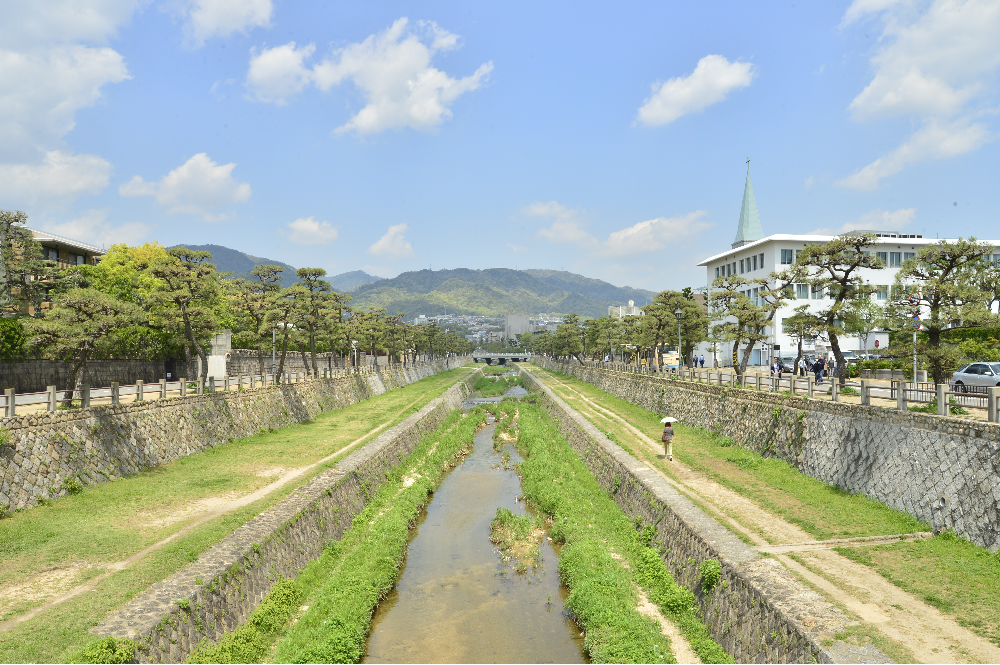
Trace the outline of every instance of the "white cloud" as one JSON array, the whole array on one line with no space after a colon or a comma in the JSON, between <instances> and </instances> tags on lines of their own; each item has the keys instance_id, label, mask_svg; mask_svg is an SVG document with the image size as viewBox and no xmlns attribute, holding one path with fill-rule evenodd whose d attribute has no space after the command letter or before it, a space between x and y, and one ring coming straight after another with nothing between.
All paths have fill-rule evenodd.
<instances>
[{"instance_id":1,"label":"white cloud","mask_svg":"<svg viewBox=\"0 0 1000 665\"><path fill-rule=\"evenodd\" d=\"M0 42L8 48L19 50L48 44L78 42L102 43L116 35L120 26L127 23L135 9L143 5L143 0L49 0L33 0L25 2L5 2L0 17Z\"/></svg>"},{"instance_id":2,"label":"white cloud","mask_svg":"<svg viewBox=\"0 0 1000 665\"><path fill-rule=\"evenodd\" d=\"M706 230L712 225L700 219L706 215L706 211L697 211L684 215L667 218L661 217L641 222L627 228L611 233L603 244L604 249L612 255L621 256L653 251L667 250L677 257L685 256L683 241Z\"/></svg>"},{"instance_id":3,"label":"white cloud","mask_svg":"<svg viewBox=\"0 0 1000 665\"><path fill-rule=\"evenodd\" d=\"M909 0L854 0L845 13L842 23L842 25L847 25L865 17L871 14L879 13L887 9L906 3Z\"/></svg>"},{"instance_id":4,"label":"white cloud","mask_svg":"<svg viewBox=\"0 0 1000 665\"><path fill-rule=\"evenodd\" d=\"M854 231L876 231L880 232L899 231L909 225L915 217L916 208L907 208L894 211L884 211L880 209L876 209L863 214L856 220L850 221L835 229L829 228L817 229L809 233L813 235L838 235Z\"/></svg>"},{"instance_id":5,"label":"white cloud","mask_svg":"<svg viewBox=\"0 0 1000 665\"><path fill-rule=\"evenodd\" d=\"M216 214L211 212L229 204L246 202L251 196L250 184L238 182L231 174L237 164L218 165L204 153L197 153L184 164L171 171L158 182L148 182L138 175L119 187L119 194L126 197L153 196L162 205L168 208L168 214L185 213L202 216L205 221L217 221L235 218L235 212L231 211Z\"/></svg>"},{"instance_id":6,"label":"white cloud","mask_svg":"<svg viewBox=\"0 0 1000 665\"><path fill-rule=\"evenodd\" d=\"M871 81L852 101L849 108L855 120L864 121L902 117L906 123L916 122L919 126L907 142L836 184L859 189L875 189L881 178L897 173L909 163L950 157L976 149L992 137L989 128L975 119L994 110L988 108L998 89L995 73L1000 66L1000 50L996 45L1000 29L1000 4L994 0L934 0L922 12L909 3L884 0L856 0L845 13L842 25L848 25L861 18L878 15L883 23L880 46L871 58L874 73Z\"/></svg>"},{"instance_id":7,"label":"white cloud","mask_svg":"<svg viewBox=\"0 0 1000 665\"><path fill-rule=\"evenodd\" d=\"M0 164L0 193L6 200L26 204L46 203L51 204L66 203L83 194L97 194L107 186L112 168L108 161L93 155L80 155L55 150L45 153L41 164Z\"/></svg>"},{"instance_id":8,"label":"white cloud","mask_svg":"<svg viewBox=\"0 0 1000 665\"><path fill-rule=\"evenodd\" d=\"M522 212L530 216L538 217L552 221L552 226L538 230L536 235L552 242L564 244L575 244L590 248L596 247L598 241L583 228L584 224L581 211L569 208L555 201L533 203L523 208Z\"/></svg>"},{"instance_id":9,"label":"white cloud","mask_svg":"<svg viewBox=\"0 0 1000 665\"><path fill-rule=\"evenodd\" d=\"M238 32L245 34L251 29L257 27L269 27L273 8L271 0L190 0L181 10L187 20L186 28L191 46L201 46L208 39L214 37L226 37Z\"/></svg>"},{"instance_id":10,"label":"white cloud","mask_svg":"<svg viewBox=\"0 0 1000 665\"><path fill-rule=\"evenodd\" d=\"M413 255L413 250L410 242L406 240L404 233L409 230L408 224L404 223L390 226L385 234L376 242L367 249L368 253L390 259L400 259Z\"/></svg>"},{"instance_id":11,"label":"white cloud","mask_svg":"<svg viewBox=\"0 0 1000 665\"><path fill-rule=\"evenodd\" d=\"M151 230L149 226L138 222L128 222L114 227L107 219L111 209L93 209L85 212L79 217L68 222L52 225L47 223L45 230L55 234L81 241L97 246L105 247L121 243L132 245L138 244L148 236Z\"/></svg>"},{"instance_id":12,"label":"white cloud","mask_svg":"<svg viewBox=\"0 0 1000 665\"><path fill-rule=\"evenodd\" d=\"M522 209L524 214L550 220L551 226L539 230L536 235L555 243L576 245L594 255L605 255L622 256L671 248L672 243L688 239L699 234L712 225L702 220L706 211L698 211L669 218L661 217L637 223L629 227L613 232L602 242L586 231L582 212L554 201L534 203Z\"/></svg>"},{"instance_id":13,"label":"white cloud","mask_svg":"<svg viewBox=\"0 0 1000 665\"><path fill-rule=\"evenodd\" d=\"M62 139L74 128L76 112L97 102L105 85L130 78L124 58L105 44L129 18L138 4L135 0L92 0L86 3L67 0L37 0L32 2L7 2L0 13L0 135L0 168L8 182L0 188L16 188L17 200L62 204L83 193L95 193L106 185L110 165L97 155L73 155ZM96 169L92 174L84 173L82 169L88 163ZM62 184L54 174L60 171L68 178Z\"/></svg>"},{"instance_id":14,"label":"white cloud","mask_svg":"<svg viewBox=\"0 0 1000 665\"><path fill-rule=\"evenodd\" d=\"M689 76L672 78L665 82L658 81L652 85L652 94L638 111L638 120L647 125L654 126L667 124L686 114L700 111L709 106L723 100L731 90L749 86L755 73L751 63L731 62L721 55L707 55L700 60L695 69Z\"/></svg>"},{"instance_id":15,"label":"white cloud","mask_svg":"<svg viewBox=\"0 0 1000 665\"><path fill-rule=\"evenodd\" d=\"M942 123L933 121L916 131L907 142L850 175L833 183L838 186L865 191L876 190L882 179L898 173L909 164L928 160L952 157L966 153L976 149L994 137L987 127L980 123L970 124L963 120L950 123Z\"/></svg>"},{"instance_id":16,"label":"white cloud","mask_svg":"<svg viewBox=\"0 0 1000 665\"><path fill-rule=\"evenodd\" d=\"M520 253L527 252L528 248L524 246L519 245L512 243L507 243L506 245L512 252L516 253Z\"/></svg>"},{"instance_id":17,"label":"white cloud","mask_svg":"<svg viewBox=\"0 0 1000 665\"><path fill-rule=\"evenodd\" d=\"M810 176L804 180L804 188L808 190L812 188L815 184L815 180L813 176Z\"/></svg>"},{"instance_id":18,"label":"white cloud","mask_svg":"<svg viewBox=\"0 0 1000 665\"><path fill-rule=\"evenodd\" d=\"M459 37L441 28L436 23L420 21L412 28L407 18L400 18L384 31L338 50L310 69L305 63L314 53L313 45L298 47L293 43L252 52L246 84L258 100L282 104L311 84L324 91L350 80L364 96L367 104L344 125L338 128L337 132L377 133L389 129L407 127L424 131L432 130L453 114L449 108L463 93L477 89L493 70L492 62L483 63L472 75L456 79L432 66L431 61L437 53L458 48Z\"/></svg>"},{"instance_id":19,"label":"white cloud","mask_svg":"<svg viewBox=\"0 0 1000 665\"><path fill-rule=\"evenodd\" d=\"M338 230L327 221L318 222L311 216L307 218L300 218L288 223L289 232L289 240L296 243L313 245L318 244L328 244L336 240L339 234Z\"/></svg>"},{"instance_id":20,"label":"white cloud","mask_svg":"<svg viewBox=\"0 0 1000 665\"><path fill-rule=\"evenodd\" d=\"M260 102L273 102L278 105L286 104L288 98L297 94L312 81L312 71L306 68L302 62L313 54L315 47L311 44L297 49L294 41L271 49L265 49L258 55L255 49L251 49L251 59L246 84Z\"/></svg>"}]
</instances>

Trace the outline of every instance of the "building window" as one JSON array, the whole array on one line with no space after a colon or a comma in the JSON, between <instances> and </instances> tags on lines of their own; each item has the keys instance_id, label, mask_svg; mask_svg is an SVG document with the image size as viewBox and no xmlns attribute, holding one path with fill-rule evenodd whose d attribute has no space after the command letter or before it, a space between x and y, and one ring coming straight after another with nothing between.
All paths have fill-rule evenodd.
<instances>
[{"instance_id":1,"label":"building window","mask_svg":"<svg viewBox=\"0 0 1000 665\"><path fill-rule=\"evenodd\" d=\"M795 284L796 292L796 299L809 299L809 284Z\"/></svg>"},{"instance_id":2,"label":"building window","mask_svg":"<svg viewBox=\"0 0 1000 665\"><path fill-rule=\"evenodd\" d=\"M795 261L797 262L799 255L801 250L795 250L794 255Z\"/></svg>"},{"instance_id":3,"label":"building window","mask_svg":"<svg viewBox=\"0 0 1000 665\"><path fill-rule=\"evenodd\" d=\"M876 252L876 257L880 260L882 261L883 265L887 265L888 263L888 256L887 252Z\"/></svg>"},{"instance_id":4,"label":"building window","mask_svg":"<svg viewBox=\"0 0 1000 665\"><path fill-rule=\"evenodd\" d=\"M813 290L812 293L812 298L815 299L822 299L824 296L824 291L821 287L819 290Z\"/></svg>"},{"instance_id":5,"label":"building window","mask_svg":"<svg viewBox=\"0 0 1000 665\"><path fill-rule=\"evenodd\" d=\"M915 254L916 253L910 252L904 252L903 255L903 260L905 261L914 258Z\"/></svg>"},{"instance_id":6,"label":"building window","mask_svg":"<svg viewBox=\"0 0 1000 665\"><path fill-rule=\"evenodd\" d=\"M876 293L876 299L880 301L887 300L888 296L888 285L878 285Z\"/></svg>"},{"instance_id":7,"label":"building window","mask_svg":"<svg viewBox=\"0 0 1000 665\"><path fill-rule=\"evenodd\" d=\"M43 248L43 259L51 261L58 261L59 257L58 249L48 248Z\"/></svg>"},{"instance_id":8,"label":"building window","mask_svg":"<svg viewBox=\"0 0 1000 665\"><path fill-rule=\"evenodd\" d=\"M764 267L764 254L760 252L759 256L759 260L760 268L763 269Z\"/></svg>"},{"instance_id":9,"label":"building window","mask_svg":"<svg viewBox=\"0 0 1000 665\"><path fill-rule=\"evenodd\" d=\"M794 261L794 254L793 250L787 249L781 249L781 265L791 265Z\"/></svg>"},{"instance_id":10,"label":"building window","mask_svg":"<svg viewBox=\"0 0 1000 665\"><path fill-rule=\"evenodd\" d=\"M889 267L899 267L901 264L901 252L889 252Z\"/></svg>"},{"instance_id":11,"label":"building window","mask_svg":"<svg viewBox=\"0 0 1000 665\"><path fill-rule=\"evenodd\" d=\"M719 278L720 274L720 269L721 268L717 267L715 269L715 277L718 278Z\"/></svg>"},{"instance_id":12,"label":"building window","mask_svg":"<svg viewBox=\"0 0 1000 665\"><path fill-rule=\"evenodd\" d=\"M753 262L753 269L756 270L757 268L757 256L758 255L754 254L752 264Z\"/></svg>"},{"instance_id":13,"label":"building window","mask_svg":"<svg viewBox=\"0 0 1000 665\"><path fill-rule=\"evenodd\" d=\"M744 259L739 261L740 270L740 274L744 274L745 272L745 263Z\"/></svg>"}]
</instances>

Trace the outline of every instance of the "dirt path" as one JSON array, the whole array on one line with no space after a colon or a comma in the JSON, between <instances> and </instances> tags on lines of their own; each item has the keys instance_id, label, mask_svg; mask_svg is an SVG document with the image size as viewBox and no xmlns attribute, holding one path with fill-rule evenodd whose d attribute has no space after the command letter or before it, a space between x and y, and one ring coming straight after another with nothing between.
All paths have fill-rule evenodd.
<instances>
[{"instance_id":1,"label":"dirt path","mask_svg":"<svg viewBox=\"0 0 1000 665\"><path fill-rule=\"evenodd\" d=\"M237 497L230 495L206 498L184 507L163 519L174 521L190 519L180 530L132 555L126 559L106 564L103 572L81 584L70 587L49 598L45 603L0 624L0 633L7 631L42 614L47 611L97 587L99 583L114 573L130 568L147 556L174 541L207 522L256 502L295 480L357 446L385 428L400 414L404 413L424 399L423 395L399 411L397 416L378 426L327 456L304 466L284 470L275 481L251 493ZM32 593L37 584L35 579L23 585L26 593ZM43 575L51 576L51 572Z\"/></svg>"},{"instance_id":2,"label":"dirt path","mask_svg":"<svg viewBox=\"0 0 1000 665\"><path fill-rule=\"evenodd\" d=\"M720 485L703 474L677 461L660 463L669 469L668 474L645 458L644 463L661 477L750 540L762 551L781 549L782 553L773 554L776 560L795 572L830 600L854 613L861 621L875 627L887 637L912 651L918 663L1000 663L1000 648L959 625L951 618L897 587L873 570L838 554L828 548L879 543L874 539L850 539L835 541L817 541L800 528L764 510L748 499ZM662 444L647 436L611 409L597 403L571 385L545 371L545 383L556 385L558 394L583 415L600 427L602 421L623 426L634 438L642 452L652 452L655 458L662 457ZM891 538L922 537L926 534L902 534ZM533 374L537 377L543 373L536 370Z\"/></svg>"}]
</instances>

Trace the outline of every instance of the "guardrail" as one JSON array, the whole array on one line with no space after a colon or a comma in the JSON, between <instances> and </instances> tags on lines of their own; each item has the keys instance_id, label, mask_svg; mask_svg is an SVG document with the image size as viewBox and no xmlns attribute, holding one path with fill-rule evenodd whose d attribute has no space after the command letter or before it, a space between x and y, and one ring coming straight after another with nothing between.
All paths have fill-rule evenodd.
<instances>
[{"instance_id":1,"label":"guardrail","mask_svg":"<svg viewBox=\"0 0 1000 665\"><path fill-rule=\"evenodd\" d=\"M673 366L653 366L614 362L584 361L585 366L726 386L770 392L784 392L816 399L827 398L837 403L843 394L859 396L862 405L872 406L872 399L896 401L895 410L906 412L912 404L935 405L937 415L948 416L952 407L985 410L989 422L1000 422L1000 387L973 387L963 386L959 389L949 384L909 383L903 380L892 380L889 386L877 384L871 379L848 381L841 387L836 376L820 383L812 376L746 374L744 383L740 383L737 373L711 369L689 368Z\"/></svg>"},{"instance_id":2,"label":"guardrail","mask_svg":"<svg viewBox=\"0 0 1000 665\"><path fill-rule=\"evenodd\" d=\"M223 392L276 384L275 373L245 374L221 377L204 377L200 380L188 380L185 376L175 380L162 379L154 383L146 383L140 380L133 384L121 385L115 382L105 387L92 387L85 385L73 390L60 390L53 386L48 386L46 391L15 394L14 389L6 389L0 398L0 414L6 417L13 417L20 406L30 406L45 405L48 412L54 412L68 400L73 407L87 408L96 400L109 400L110 404L182 397L192 394ZM405 369L410 365L391 364L375 367L358 367L322 370L317 378L331 378L348 375L369 374L386 370ZM311 372L283 373L281 383L296 383L314 378Z\"/></svg>"}]
</instances>

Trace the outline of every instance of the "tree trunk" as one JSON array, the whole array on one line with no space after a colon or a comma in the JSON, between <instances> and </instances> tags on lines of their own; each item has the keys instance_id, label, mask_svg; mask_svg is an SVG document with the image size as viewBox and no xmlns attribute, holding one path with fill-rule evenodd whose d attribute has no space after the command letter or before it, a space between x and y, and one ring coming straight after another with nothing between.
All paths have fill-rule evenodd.
<instances>
[{"instance_id":1,"label":"tree trunk","mask_svg":"<svg viewBox=\"0 0 1000 665\"><path fill-rule=\"evenodd\" d=\"M67 395L62 401L63 408L71 408L73 398L74 390L81 390L83 377L84 377L87 365L87 354L82 357L77 359L72 363L66 386Z\"/></svg>"},{"instance_id":2,"label":"tree trunk","mask_svg":"<svg viewBox=\"0 0 1000 665\"><path fill-rule=\"evenodd\" d=\"M944 367L941 362L939 354L933 353L930 354L931 364L931 368L935 384L947 383L947 379ZM940 340L941 330L938 328L928 328L927 332L928 336L928 348L936 350L940 347ZM916 377L914 377L913 381L916 381Z\"/></svg>"},{"instance_id":3,"label":"tree trunk","mask_svg":"<svg viewBox=\"0 0 1000 665\"><path fill-rule=\"evenodd\" d=\"M799 368L799 364L801 360L802 356L802 345L803 343L802 338L799 338L797 344L797 355L795 361L793 369L793 373L798 376Z\"/></svg>"},{"instance_id":4,"label":"tree trunk","mask_svg":"<svg viewBox=\"0 0 1000 665\"><path fill-rule=\"evenodd\" d=\"M846 376L846 371L844 371L844 360L836 333L831 330L828 334L832 349L837 362L838 374L838 381L841 387L845 386Z\"/></svg>"},{"instance_id":5,"label":"tree trunk","mask_svg":"<svg viewBox=\"0 0 1000 665\"><path fill-rule=\"evenodd\" d=\"M280 384L283 373L287 350L288 345L289 331L287 324L284 328L284 333L282 341L282 345L279 363L276 376L274 378L276 382Z\"/></svg>"},{"instance_id":6,"label":"tree trunk","mask_svg":"<svg viewBox=\"0 0 1000 665\"><path fill-rule=\"evenodd\" d=\"M307 376L308 375L310 363L305 349L304 347L300 345L300 353Z\"/></svg>"},{"instance_id":7,"label":"tree trunk","mask_svg":"<svg viewBox=\"0 0 1000 665\"><path fill-rule=\"evenodd\" d=\"M313 377L318 376L318 372L317 357L315 343L315 333L311 332L310 335L310 347L312 364L313 372Z\"/></svg>"},{"instance_id":8,"label":"tree trunk","mask_svg":"<svg viewBox=\"0 0 1000 665\"><path fill-rule=\"evenodd\" d=\"M263 377L265 370L265 354L263 348L259 346L257 350L260 372Z\"/></svg>"}]
</instances>

